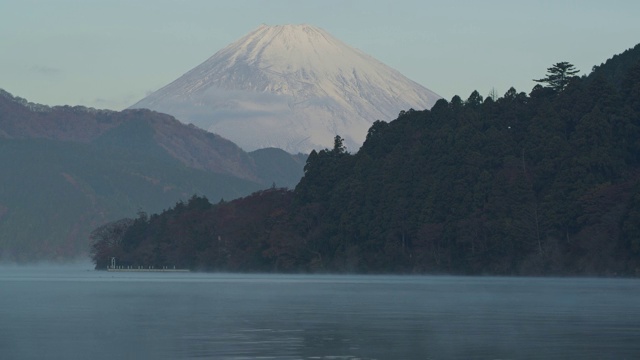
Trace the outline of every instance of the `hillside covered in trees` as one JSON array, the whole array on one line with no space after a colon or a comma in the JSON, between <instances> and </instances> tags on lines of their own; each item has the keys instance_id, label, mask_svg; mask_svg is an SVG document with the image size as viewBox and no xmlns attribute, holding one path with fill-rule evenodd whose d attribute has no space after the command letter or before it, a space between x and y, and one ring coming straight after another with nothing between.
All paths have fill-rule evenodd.
<instances>
[{"instance_id":1,"label":"hillside covered in trees","mask_svg":"<svg viewBox=\"0 0 640 360\"><path fill-rule=\"evenodd\" d=\"M112 256L122 265L176 266L199 270L238 271L490 274L511 275L638 275L640 271L640 44L594 68L589 76L553 78L553 70L528 94L511 89L498 99L484 98L474 91L465 101L459 97L438 101L430 111L404 111L392 122L377 121L368 131L366 142L356 154L348 153L337 136L334 148L311 153L305 167L305 175L293 191L274 188L237 200L212 204L204 197L195 196L157 215L139 214L137 219L125 219L102 226L93 232L93 257L97 268L105 268ZM564 75L573 75L568 63L557 63L565 67Z\"/></svg>"},{"instance_id":2,"label":"hillside covered in trees","mask_svg":"<svg viewBox=\"0 0 640 360\"><path fill-rule=\"evenodd\" d=\"M108 111L82 107L60 106L52 107L31 103L0 89L0 261L23 262L43 260L60 261L86 257L90 246L89 235L96 226L127 216L133 216L139 208L157 212L181 199L186 200L195 192L217 199L234 199L268 187L273 183L293 188L302 176L306 155L292 155L278 149L262 149L247 153L229 140L195 127L183 124L171 116L147 110Z\"/></svg>"}]
</instances>

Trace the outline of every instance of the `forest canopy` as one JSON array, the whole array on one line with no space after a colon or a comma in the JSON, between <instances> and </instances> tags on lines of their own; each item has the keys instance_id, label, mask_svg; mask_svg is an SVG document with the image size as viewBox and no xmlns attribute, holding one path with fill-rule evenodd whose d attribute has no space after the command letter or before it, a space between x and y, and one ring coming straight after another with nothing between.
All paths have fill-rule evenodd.
<instances>
[{"instance_id":1,"label":"forest canopy","mask_svg":"<svg viewBox=\"0 0 640 360\"><path fill-rule=\"evenodd\" d=\"M116 256L121 265L177 266L197 270L230 271L493 274L500 275L635 275L640 274L640 45L598 66L588 76L576 77L572 64L561 62L549 69L548 77L538 80L548 86L536 85L529 94L510 88L501 98L482 97L476 90L465 100L455 95L450 101L440 100L429 110L404 110L392 122L376 121L369 130L364 144L356 154L347 153L337 135L334 148L311 152L307 160L304 176L294 190L271 188L234 201L212 204L208 199L196 196L161 213L107 225L93 233L95 268L106 268L109 259Z\"/></svg>"}]
</instances>

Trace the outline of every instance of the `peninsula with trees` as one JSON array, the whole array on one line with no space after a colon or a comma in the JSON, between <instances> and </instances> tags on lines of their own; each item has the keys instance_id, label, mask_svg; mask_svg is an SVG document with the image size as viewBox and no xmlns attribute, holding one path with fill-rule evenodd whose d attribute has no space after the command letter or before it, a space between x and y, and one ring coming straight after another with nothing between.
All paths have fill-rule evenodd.
<instances>
[{"instance_id":1,"label":"peninsula with trees","mask_svg":"<svg viewBox=\"0 0 640 360\"><path fill-rule=\"evenodd\" d=\"M196 195L157 214L139 213L135 219L124 219L101 226L92 232L92 257L98 269L105 269L113 256L120 264L166 266L205 271L261 272L401 273L523 275L568 275L637 276L640 272L640 44L593 68L588 75L579 76L570 62L557 62L528 94L511 88L501 98L483 97L476 90L465 99L440 100L429 110L406 109L393 122L377 121L369 128L366 141L358 151L351 154L337 135L333 148L310 152L302 179L293 190L273 187L230 202Z\"/></svg>"}]
</instances>

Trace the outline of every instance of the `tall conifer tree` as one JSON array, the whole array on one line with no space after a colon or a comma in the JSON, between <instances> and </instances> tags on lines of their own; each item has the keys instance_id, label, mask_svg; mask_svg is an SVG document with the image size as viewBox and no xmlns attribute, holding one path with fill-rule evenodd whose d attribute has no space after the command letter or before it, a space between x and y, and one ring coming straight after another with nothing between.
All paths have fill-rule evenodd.
<instances>
[{"instance_id":1,"label":"tall conifer tree","mask_svg":"<svg viewBox=\"0 0 640 360\"><path fill-rule=\"evenodd\" d=\"M560 62L555 64L551 67L547 69L547 77L540 79L534 79L533 81L541 83L546 83L548 87L553 89L558 92L563 90L567 85L573 76L574 77L579 71L574 66L568 62Z\"/></svg>"}]
</instances>

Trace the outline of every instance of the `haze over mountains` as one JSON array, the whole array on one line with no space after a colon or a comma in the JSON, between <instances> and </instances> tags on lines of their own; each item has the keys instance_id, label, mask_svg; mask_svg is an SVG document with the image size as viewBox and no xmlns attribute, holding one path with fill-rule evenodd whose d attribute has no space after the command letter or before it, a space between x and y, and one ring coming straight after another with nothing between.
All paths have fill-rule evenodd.
<instances>
[{"instance_id":1,"label":"haze over mountains","mask_svg":"<svg viewBox=\"0 0 640 360\"><path fill-rule=\"evenodd\" d=\"M350 151L356 151L363 142L370 126L375 120L389 120L395 118L401 110L430 108L441 97L366 54L345 44L320 28L302 24L272 26L262 25L239 40L231 44L176 80L136 103L130 108L147 108L173 115L182 122L190 123L231 140L247 151L269 147L280 148L292 153L308 153L313 149L332 147L334 135L341 135Z\"/></svg>"},{"instance_id":2,"label":"haze over mountains","mask_svg":"<svg viewBox=\"0 0 640 360\"><path fill-rule=\"evenodd\" d=\"M201 129L183 124L171 116L148 110L127 110L119 112L81 107L62 106L50 107L31 103L0 90L0 239L0 260L18 261L67 259L88 253L89 231L105 222L132 216L139 210L159 211L195 194L205 195L213 201L230 200L270 186L294 187L302 175L302 169L306 157L291 155L280 149L263 149L247 153L230 141Z\"/></svg>"},{"instance_id":3,"label":"haze over mountains","mask_svg":"<svg viewBox=\"0 0 640 360\"><path fill-rule=\"evenodd\" d=\"M22 261L68 259L87 253L90 231L103 223L133 215L140 210L156 212L196 194L205 196L213 201L230 200L273 186L293 188L302 176L307 153L313 149L331 147L336 134L342 136L350 151L357 151L373 120L394 118L401 110L429 107L440 97L368 56L349 47L320 29L305 25L267 26L263 25L236 43L232 44L179 79L128 109L121 112L66 105L52 107L31 103L0 89L0 185L0 260ZM179 118L152 110L177 114Z\"/></svg>"}]
</instances>

